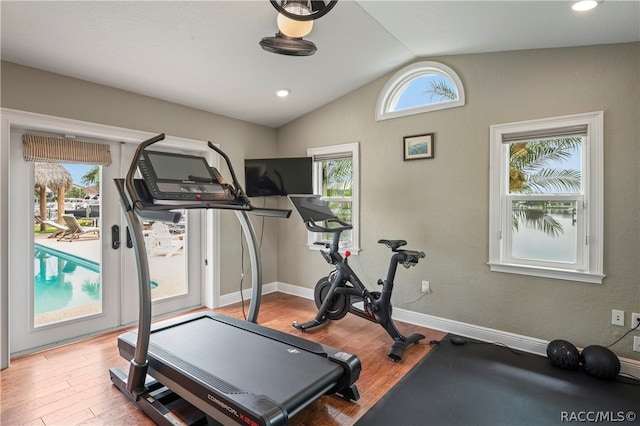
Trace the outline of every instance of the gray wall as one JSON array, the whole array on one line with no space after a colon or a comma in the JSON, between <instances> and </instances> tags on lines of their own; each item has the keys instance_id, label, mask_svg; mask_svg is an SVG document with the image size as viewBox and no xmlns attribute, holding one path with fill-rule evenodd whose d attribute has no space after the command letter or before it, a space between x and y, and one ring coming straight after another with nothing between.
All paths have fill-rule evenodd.
<instances>
[{"instance_id":1,"label":"gray wall","mask_svg":"<svg viewBox=\"0 0 640 426\"><path fill-rule=\"evenodd\" d=\"M244 181L243 161L246 156L267 157L276 155L276 131L269 128L100 85L6 62L1 62L1 103L2 107L156 133L164 133L173 136L218 143L231 159L240 180ZM234 213L226 211L220 214L221 246L221 295L238 291L240 282L240 227ZM277 236L277 226L270 223L276 219L266 219L263 248L263 268L264 282L269 283L277 280L276 258ZM251 274L245 275L245 289L250 285ZM225 166L221 166L221 174L229 176ZM258 234L262 225L261 221L255 221ZM248 255L245 260L245 270L249 270Z\"/></svg>"},{"instance_id":2,"label":"gray wall","mask_svg":"<svg viewBox=\"0 0 640 426\"><path fill-rule=\"evenodd\" d=\"M640 312L639 146L640 138L640 43L599 46L424 58L444 63L456 71L464 84L467 103L462 107L378 122L373 119L377 96L391 73L279 129L278 134L278 156L304 155L307 148L359 141L361 153L361 254L350 259L354 268L375 287L374 282L385 274L389 251L375 242L381 238L408 239L408 247L426 251L427 259L411 270L399 269L393 300L395 306L427 314L542 339L566 338L578 346L611 343L629 329L611 325L611 309L624 309L628 326L631 312ZM604 284L599 285L490 272L488 266L489 125L585 112L604 110L605 194ZM330 269L318 253L307 250L304 226L298 221L279 228L278 281L310 287ZM435 159L403 162L402 136L435 132ZM640 360L640 354L632 352L632 336L611 348L620 355ZM430 280L432 293L413 303L420 295L420 280Z\"/></svg>"},{"instance_id":3,"label":"gray wall","mask_svg":"<svg viewBox=\"0 0 640 426\"><path fill-rule=\"evenodd\" d=\"M427 259L411 270L400 268L393 302L396 307L542 339L567 338L579 346L610 343L628 329L610 325L611 309L622 309L628 314L640 311L640 224L639 213L640 177L640 43L427 58L453 67L465 85L467 106L375 123L374 116L375 101L389 74L275 131L264 127L90 83L3 62L1 106L81 120L220 143L237 166L245 157L306 155L306 148L359 141L361 153L361 252L350 261L362 277L372 283L387 272L388 250L375 242L381 238L407 238L410 247L427 251ZM599 110L605 112L605 284L589 284L488 272L489 125L494 124ZM305 231L297 216L282 222L267 218L262 250L265 282L279 281L311 288L329 268L316 252L307 251ZM222 295L238 290L240 231L232 214L221 214ZM402 136L435 132L435 160L402 161ZM632 338L612 347L619 355L640 360L639 354L630 351ZM416 302L422 278L430 280L433 292Z\"/></svg>"}]
</instances>

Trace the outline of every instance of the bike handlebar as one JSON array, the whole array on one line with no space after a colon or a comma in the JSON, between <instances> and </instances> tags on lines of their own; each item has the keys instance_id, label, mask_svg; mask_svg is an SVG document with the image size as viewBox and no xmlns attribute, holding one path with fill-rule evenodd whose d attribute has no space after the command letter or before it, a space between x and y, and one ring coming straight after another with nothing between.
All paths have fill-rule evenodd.
<instances>
[{"instance_id":1,"label":"bike handlebar","mask_svg":"<svg viewBox=\"0 0 640 426\"><path fill-rule=\"evenodd\" d=\"M395 254L395 259L406 268L416 265L420 259L426 257L425 253L421 251L407 250L398 249L399 246L406 244L406 241L402 240L392 241L386 240L382 240L379 242L384 242ZM325 221L327 225L334 223L340 225L335 227L323 226L310 219L304 223L306 227L309 231L315 232L332 233L336 234L353 228L351 225L335 217L334 218L326 219ZM322 242L315 242L314 244L322 245L331 250L337 252L337 235L334 235L334 240L333 244ZM395 245L392 243L400 243L402 244Z\"/></svg>"},{"instance_id":2,"label":"bike handlebar","mask_svg":"<svg viewBox=\"0 0 640 426\"><path fill-rule=\"evenodd\" d=\"M305 224L308 230L314 232L321 232L332 233L341 232L352 229L352 225L349 224L337 218L326 219L327 224L336 223L341 226L333 227L322 226L310 219Z\"/></svg>"}]
</instances>

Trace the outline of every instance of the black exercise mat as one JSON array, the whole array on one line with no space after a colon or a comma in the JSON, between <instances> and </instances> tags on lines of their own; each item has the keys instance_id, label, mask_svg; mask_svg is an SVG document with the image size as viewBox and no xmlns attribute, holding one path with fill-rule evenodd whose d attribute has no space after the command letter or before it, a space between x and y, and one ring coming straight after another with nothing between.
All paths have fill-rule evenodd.
<instances>
[{"instance_id":1,"label":"black exercise mat","mask_svg":"<svg viewBox=\"0 0 640 426\"><path fill-rule=\"evenodd\" d=\"M451 344L449 334L395 386L357 422L357 426L490 425L533 425L593 423L640 425L640 382L622 377L617 381L607 381L590 376L581 370L569 371L553 367L545 357L514 351L502 346L476 342L466 338L464 346Z\"/></svg>"}]
</instances>

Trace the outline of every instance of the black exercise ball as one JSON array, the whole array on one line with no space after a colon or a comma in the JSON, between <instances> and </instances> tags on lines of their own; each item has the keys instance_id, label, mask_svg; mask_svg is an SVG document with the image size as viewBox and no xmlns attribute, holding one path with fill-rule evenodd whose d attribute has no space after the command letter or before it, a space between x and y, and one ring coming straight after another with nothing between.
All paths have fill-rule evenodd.
<instances>
[{"instance_id":1,"label":"black exercise ball","mask_svg":"<svg viewBox=\"0 0 640 426\"><path fill-rule=\"evenodd\" d=\"M577 370L580 364L580 354L577 348L571 343L565 340L558 339L552 341L548 344L546 352L548 358L553 366L560 368L571 370Z\"/></svg>"},{"instance_id":2,"label":"black exercise ball","mask_svg":"<svg viewBox=\"0 0 640 426\"><path fill-rule=\"evenodd\" d=\"M619 360L615 353L605 347L597 345L592 345L583 349L581 356L581 359L585 372L600 379L611 380L617 376L621 368Z\"/></svg>"}]
</instances>

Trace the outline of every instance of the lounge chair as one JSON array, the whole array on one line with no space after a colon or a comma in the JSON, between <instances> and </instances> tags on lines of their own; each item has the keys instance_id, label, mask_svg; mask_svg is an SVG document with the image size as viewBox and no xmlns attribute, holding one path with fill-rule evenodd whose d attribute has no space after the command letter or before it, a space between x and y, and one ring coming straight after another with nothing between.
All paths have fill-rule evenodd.
<instances>
[{"instance_id":1,"label":"lounge chair","mask_svg":"<svg viewBox=\"0 0 640 426\"><path fill-rule=\"evenodd\" d=\"M82 235L93 233L99 238L99 234L100 228L96 227L85 227L80 225L75 216L71 215L61 215L66 224L69 229L58 239L58 241L65 240L72 241L79 238Z\"/></svg>"},{"instance_id":2,"label":"lounge chair","mask_svg":"<svg viewBox=\"0 0 640 426\"><path fill-rule=\"evenodd\" d=\"M151 244L148 248L150 255L165 255L165 257L170 257L175 254L184 247L184 234L172 234L166 224L162 222L154 222L152 225L152 230L153 232L150 239Z\"/></svg>"},{"instance_id":3,"label":"lounge chair","mask_svg":"<svg viewBox=\"0 0 640 426\"><path fill-rule=\"evenodd\" d=\"M34 218L36 223L42 225L48 226L53 228L56 230L52 234L47 237L49 238L54 238L65 234L69 229L68 227L51 220L43 220L40 215L35 215Z\"/></svg>"}]
</instances>

